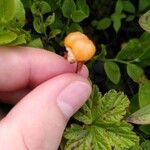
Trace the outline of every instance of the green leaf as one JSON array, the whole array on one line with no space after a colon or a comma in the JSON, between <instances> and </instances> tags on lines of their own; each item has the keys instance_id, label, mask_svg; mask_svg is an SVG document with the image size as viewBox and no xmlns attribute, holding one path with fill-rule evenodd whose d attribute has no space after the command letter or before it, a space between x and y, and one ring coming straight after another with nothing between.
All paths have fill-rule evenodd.
<instances>
[{"instance_id":1,"label":"green leaf","mask_svg":"<svg viewBox=\"0 0 150 150\"><path fill-rule=\"evenodd\" d=\"M14 19L9 23L13 24L12 23L16 26L16 25L22 27L25 25L25 10L23 5L21 1L20 0L16 0L16 13Z\"/></svg>"},{"instance_id":2,"label":"green leaf","mask_svg":"<svg viewBox=\"0 0 150 150\"><path fill-rule=\"evenodd\" d=\"M147 141L144 141L141 145L142 150L150 150L150 141L149 140L145 140Z\"/></svg>"},{"instance_id":3,"label":"green leaf","mask_svg":"<svg viewBox=\"0 0 150 150\"><path fill-rule=\"evenodd\" d=\"M29 47L39 48L43 48L43 44L40 38L38 38L33 40L29 43L28 44Z\"/></svg>"},{"instance_id":4,"label":"green leaf","mask_svg":"<svg viewBox=\"0 0 150 150\"><path fill-rule=\"evenodd\" d=\"M135 13L135 11L136 11L134 6L130 1L126 0L124 1L122 1L123 9L125 11L131 13Z\"/></svg>"},{"instance_id":5,"label":"green leaf","mask_svg":"<svg viewBox=\"0 0 150 150\"><path fill-rule=\"evenodd\" d=\"M50 32L49 36L49 40L50 39L54 38L62 32L60 29L54 29Z\"/></svg>"},{"instance_id":6,"label":"green leaf","mask_svg":"<svg viewBox=\"0 0 150 150\"><path fill-rule=\"evenodd\" d=\"M47 4L48 2L51 7L51 11L54 12L56 9L57 11L57 9L59 6L58 2L59 4L59 0L57 1L50 0L46 0Z\"/></svg>"},{"instance_id":7,"label":"green leaf","mask_svg":"<svg viewBox=\"0 0 150 150\"><path fill-rule=\"evenodd\" d=\"M83 13L87 16L89 16L89 7L86 2L86 0L77 0L76 6L77 4L77 9L83 11L81 12L85 12Z\"/></svg>"},{"instance_id":8,"label":"green leaf","mask_svg":"<svg viewBox=\"0 0 150 150\"><path fill-rule=\"evenodd\" d=\"M13 41L17 38L17 36L14 32L8 31L0 31L0 45L5 45L11 43Z\"/></svg>"},{"instance_id":9,"label":"green leaf","mask_svg":"<svg viewBox=\"0 0 150 150\"><path fill-rule=\"evenodd\" d=\"M121 26L121 23L122 15L118 13L113 13L115 14L112 14L111 18L113 22L113 26L116 32L116 34L119 30Z\"/></svg>"},{"instance_id":10,"label":"green leaf","mask_svg":"<svg viewBox=\"0 0 150 150\"><path fill-rule=\"evenodd\" d=\"M142 125L138 128L147 135L150 135L150 125Z\"/></svg>"},{"instance_id":11,"label":"green leaf","mask_svg":"<svg viewBox=\"0 0 150 150\"><path fill-rule=\"evenodd\" d=\"M138 94L135 94L130 101L130 105L129 109L130 113L133 113L139 109L139 99Z\"/></svg>"},{"instance_id":12,"label":"green leaf","mask_svg":"<svg viewBox=\"0 0 150 150\"><path fill-rule=\"evenodd\" d=\"M150 124L150 104L148 105L144 107L143 107L131 115L127 120L129 122L136 124Z\"/></svg>"},{"instance_id":13,"label":"green leaf","mask_svg":"<svg viewBox=\"0 0 150 150\"><path fill-rule=\"evenodd\" d=\"M139 38L142 47L141 47L143 51L143 53L140 57L140 65L144 66L142 67L149 66L150 64L150 47L149 43L150 39L150 33L146 32L144 32L140 38L140 40Z\"/></svg>"},{"instance_id":14,"label":"green leaf","mask_svg":"<svg viewBox=\"0 0 150 150\"><path fill-rule=\"evenodd\" d=\"M122 48L119 52L116 57L119 59L124 60L131 60L138 59L144 52L144 51L141 44L138 39L131 39L129 42L124 44Z\"/></svg>"},{"instance_id":15,"label":"green leaf","mask_svg":"<svg viewBox=\"0 0 150 150\"><path fill-rule=\"evenodd\" d=\"M81 122L80 125L75 124L71 124L71 127L67 128L64 134L64 136L67 140L67 142L64 149L67 150L73 149L76 150L89 150L87 149L96 150L112 150L112 148L117 150L121 150L125 148L129 148L133 146L138 142L138 138L132 130L132 126L124 121L123 122L123 118L126 113L126 109L129 105L129 101L128 99L123 93L119 92L118 93L114 90L112 90L105 94L103 97L96 86L94 86L93 89L92 94L89 99L75 116L74 115L75 119Z\"/></svg>"},{"instance_id":16,"label":"green leaf","mask_svg":"<svg viewBox=\"0 0 150 150\"><path fill-rule=\"evenodd\" d=\"M77 10L73 12L71 17L74 22L80 22L86 18L87 17L89 17L81 10Z\"/></svg>"},{"instance_id":17,"label":"green leaf","mask_svg":"<svg viewBox=\"0 0 150 150\"><path fill-rule=\"evenodd\" d=\"M54 23L55 19L55 13L53 13L53 14L48 16L46 20L45 25L46 27L49 26Z\"/></svg>"},{"instance_id":18,"label":"green leaf","mask_svg":"<svg viewBox=\"0 0 150 150\"><path fill-rule=\"evenodd\" d=\"M139 96L139 104L141 108L149 104L150 104L150 80L148 80L145 82L140 84L139 93L138 92Z\"/></svg>"},{"instance_id":19,"label":"green leaf","mask_svg":"<svg viewBox=\"0 0 150 150\"><path fill-rule=\"evenodd\" d=\"M36 32L41 33L43 33L45 28L43 23L42 23L40 18L38 17L34 17L33 25Z\"/></svg>"},{"instance_id":20,"label":"green leaf","mask_svg":"<svg viewBox=\"0 0 150 150\"><path fill-rule=\"evenodd\" d=\"M73 10L72 16L72 20L75 22L80 22L89 16L89 8L86 2L86 0L77 0L76 5L77 8L74 12Z\"/></svg>"},{"instance_id":21,"label":"green leaf","mask_svg":"<svg viewBox=\"0 0 150 150\"><path fill-rule=\"evenodd\" d=\"M0 0L0 24L2 24L6 23L14 18L16 11L16 0Z\"/></svg>"},{"instance_id":22,"label":"green leaf","mask_svg":"<svg viewBox=\"0 0 150 150\"><path fill-rule=\"evenodd\" d=\"M32 0L21 0L25 8L30 8L32 4Z\"/></svg>"},{"instance_id":23,"label":"green leaf","mask_svg":"<svg viewBox=\"0 0 150 150\"><path fill-rule=\"evenodd\" d=\"M122 0L118 0L116 4L115 11L118 15L119 14L122 12L123 8Z\"/></svg>"},{"instance_id":24,"label":"green leaf","mask_svg":"<svg viewBox=\"0 0 150 150\"><path fill-rule=\"evenodd\" d=\"M69 18L71 18L72 14L76 9L76 5L74 1L75 0L64 0L64 2L62 6L62 10L64 17Z\"/></svg>"},{"instance_id":25,"label":"green leaf","mask_svg":"<svg viewBox=\"0 0 150 150\"><path fill-rule=\"evenodd\" d=\"M127 72L131 79L135 82L141 82L142 80L143 75L144 77L144 72L142 68L134 64L128 64L127 67Z\"/></svg>"},{"instance_id":26,"label":"green leaf","mask_svg":"<svg viewBox=\"0 0 150 150\"><path fill-rule=\"evenodd\" d=\"M78 31L83 32L83 30L81 26L77 23L72 23L67 30L67 34L71 32L73 32Z\"/></svg>"},{"instance_id":27,"label":"green leaf","mask_svg":"<svg viewBox=\"0 0 150 150\"><path fill-rule=\"evenodd\" d=\"M150 9L149 11L145 13L145 14L140 17L139 22L140 26L146 31L150 33Z\"/></svg>"},{"instance_id":28,"label":"green leaf","mask_svg":"<svg viewBox=\"0 0 150 150\"><path fill-rule=\"evenodd\" d=\"M126 21L129 22L134 20L135 16L134 15L130 15L126 17Z\"/></svg>"},{"instance_id":29,"label":"green leaf","mask_svg":"<svg viewBox=\"0 0 150 150\"><path fill-rule=\"evenodd\" d=\"M104 61L107 54L107 50L106 45L102 44L101 45L101 50L99 54L93 57L91 62L98 60L101 61L103 60Z\"/></svg>"},{"instance_id":30,"label":"green leaf","mask_svg":"<svg viewBox=\"0 0 150 150\"><path fill-rule=\"evenodd\" d=\"M8 46L16 46L26 44L26 38L25 34L21 34L23 35L19 35L15 40L8 44Z\"/></svg>"},{"instance_id":31,"label":"green leaf","mask_svg":"<svg viewBox=\"0 0 150 150\"><path fill-rule=\"evenodd\" d=\"M44 14L51 12L51 7L47 2L43 1L40 2L41 13Z\"/></svg>"},{"instance_id":32,"label":"green leaf","mask_svg":"<svg viewBox=\"0 0 150 150\"><path fill-rule=\"evenodd\" d=\"M141 12L149 8L150 8L150 4L149 0L139 0L139 11Z\"/></svg>"},{"instance_id":33,"label":"green leaf","mask_svg":"<svg viewBox=\"0 0 150 150\"><path fill-rule=\"evenodd\" d=\"M60 18L59 19L57 15L56 14L54 23L50 25L50 29L52 30L55 29L59 29L64 30L65 26L65 25Z\"/></svg>"},{"instance_id":34,"label":"green leaf","mask_svg":"<svg viewBox=\"0 0 150 150\"><path fill-rule=\"evenodd\" d=\"M106 73L108 77L114 84L118 84L120 80L121 74L120 73L120 69L116 63L112 62L105 62L104 67Z\"/></svg>"},{"instance_id":35,"label":"green leaf","mask_svg":"<svg viewBox=\"0 0 150 150\"><path fill-rule=\"evenodd\" d=\"M111 24L111 19L107 17L104 18L97 22L96 28L100 30L104 30L108 28Z\"/></svg>"},{"instance_id":36,"label":"green leaf","mask_svg":"<svg viewBox=\"0 0 150 150\"><path fill-rule=\"evenodd\" d=\"M31 10L34 15L36 15L40 16L40 14L44 15L45 14L51 12L51 8L49 4L47 2L43 1L35 1L31 7Z\"/></svg>"}]
</instances>

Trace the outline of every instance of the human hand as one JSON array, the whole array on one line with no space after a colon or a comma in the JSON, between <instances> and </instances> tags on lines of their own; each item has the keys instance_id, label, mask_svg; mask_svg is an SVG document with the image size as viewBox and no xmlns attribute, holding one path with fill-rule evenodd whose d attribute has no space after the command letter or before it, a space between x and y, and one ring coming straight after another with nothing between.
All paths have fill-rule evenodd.
<instances>
[{"instance_id":1,"label":"human hand","mask_svg":"<svg viewBox=\"0 0 150 150\"><path fill-rule=\"evenodd\" d=\"M91 91L91 87L87 79L88 75L88 72L85 66L81 70L80 74L74 74L76 66L70 64L65 60L61 57L53 53L44 50L31 48L9 48L1 47L0 50L0 101L6 103L10 103L15 105L11 111L0 122L0 149L3 150L54 150L58 149L62 136L65 127L70 117L80 108L90 95Z\"/></svg>"}]
</instances>

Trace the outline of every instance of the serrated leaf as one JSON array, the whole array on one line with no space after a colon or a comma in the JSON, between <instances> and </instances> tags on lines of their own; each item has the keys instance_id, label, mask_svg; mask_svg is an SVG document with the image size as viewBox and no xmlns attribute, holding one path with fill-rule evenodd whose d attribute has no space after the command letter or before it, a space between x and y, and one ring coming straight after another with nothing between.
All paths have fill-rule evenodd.
<instances>
[{"instance_id":1,"label":"serrated leaf","mask_svg":"<svg viewBox=\"0 0 150 150\"><path fill-rule=\"evenodd\" d=\"M114 90L112 90L110 91L104 95L101 99L101 101L99 101L99 103L97 107L99 107L95 110L97 110L97 114L96 115L102 116L99 118L96 117L95 121L98 123L102 123L102 122L106 123L106 122L110 123L113 122L117 122L121 120L125 114L126 113L125 108L127 108L129 105L129 101L127 97L123 93L119 92L118 93Z\"/></svg>"},{"instance_id":2,"label":"serrated leaf","mask_svg":"<svg viewBox=\"0 0 150 150\"><path fill-rule=\"evenodd\" d=\"M111 81L115 84L119 83L121 75L120 73L120 69L116 63L112 62L105 62L104 67L106 74Z\"/></svg>"},{"instance_id":3,"label":"serrated leaf","mask_svg":"<svg viewBox=\"0 0 150 150\"><path fill-rule=\"evenodd\" d=\"M150 10L144 14L140 17L139 22L140 26L146 31L150 33Z\"/></svg>"},{"instance_id":4,"label":"serrated leaf","mask_svg":"<svg viewBox=\"0 0 150 150\"><path fill-rule=\"evenodd\" d=\"M149 104L150 104L150 81L149 80L145 81L145 82L140 84L139 93L138 92L139 98L139 102L140 108L141 108Z\"/></svg>"},{"instance_id":5,"label":"serrated leaf","mask_svg":"<svg viewBox=\"0 0 150 150\"><path fill-rule=\"evenodd\" d=\"M126 0L124 1L122 1L123 9L125 11L131 13L135 13L135 11L136 11L134 6L130 1Z\"/></svg>"},{"instance_id":6,"label":"serrated leaf","mask_svg":"<svg viewBox=\"0 0 150 150\"><path fill-rule=\"evenodd\" d=\"M127 67L127 72L131 79L135 82L140 82L141 81L143 76L144 76L144 72L142 68L134 64L128 64Z\"/></svg>"},{"instance_id":7,"label":"serrated leaf","mask_svg":"<svg viewBox=\"0 0 150 150\"><path fill-rule=\"evenodd\" d=\"M11 20L12 20L15 15L16 11L16 0L0 0L0 24L6 23Z\"/></svg>"},{"instance_id":8,"label":"serrated leaf","mask_svg":"<svg viewBox=\"0 0 150 150\"><path fill-rule=\"evenodd\" d=\"M75 116L75 119L82 122L81 125L72 124L71 127L66 129L64 136L67 140L64 150L71 150L69 149L80 150L112 150L112 148L116 150L121 150L125 148L129 148L133 146L138 142L138 138L132 130L133 127L129 124L122 120L126 112L126 108L127 108L129 104L129 100L128 99L124 94L120 92L118 94L115 90L110 91L103 96L103 98L101 94L96 86L94 86L92 93L92 94L89 99L86 103Z\"/></svg>"},{"instance_id":9,"label":"serrated leaf","mask_svg":"<svg viewBox=\"0 0 150 150\"><path fill-rule=\"evenodd\" d=\"M124 60L133 60L140 57L144 52L141 44L138 39L133 39L129 41L130 42L125 43L121 50L121 52L120 50L116 57L119 59Z\"/></svg>"},{"instance_id":10,"label":"serrated leaf","mask_svg":"<svg viewBox=\"0 0 150 150\"><path fill-rule=\"evenodd\" d=\"M130 122L136 124L150 124L150 104L148 105L144 107L143 107L134 113L127 119L129 123Z\"/></svg>"},{"instance_id":11,"label":"serrated leaf","mask_svg":"<svg viewBox=\"0 0 150 150\"><path fill-rule=\"evenodd\" d=\"M84 129L85 128L80 126L80 125L75 124L71 124L71 129L70 130L66 129L67 134L65 134L65 137L68 139L75 140L76 138L80 138L79 139L86 136L88 133L88 131Z\"/></svg>"},{"instance_id":12,"label":"serrated leaf","mask_svg":"<svg viewBox=\"0 0 150 150\"><path fill-rule=\"evenodd\" d=\"M92 123L95 119L93 116L94 111L95 113L96 108L93 107L97 106L98 103L100 98L101 98L102 95L101 94L99 91L98 87L97 86L93 86L93 91L89 99L85 105L84 104L81 110L80 108L80 111L76 113L74 117L75 117L75 119L79 121L85 123L83 124L87 124L87 125Z\"/></svg>"},{"instance_id":13,"label":"serrated leaf","mask_svg":"<svg viewBox=\"0 0 150 150\"><path fill-rule=\"evenodd\" d=\"M0 45L5 45L11 43L13 41L17 38L17 36L14 32L8 31L0 31Z\"/></svg>"},{"instance_id":14,"label":"serrated leaf","mask_svg":"<svg viewBox=\"0 0 150 150\"><path fill-rule=\"evenodd\" d=\"M97 22L96 28L100 30L104 30L108 28L111 24L111 19L106 17Z\"/></svg>"},{"instance_id":15,"label":"serrated leaf","mask_svg":"<svg viewBox=\"0 0 150 150\"><path fill-rule=\"evenodd\" d=\"M71 18L72 14L76 9L76 5L74 1L75 0L64 0L62 7L62 10L64 17L69 18Z\"/></svg>"}]
</instances>

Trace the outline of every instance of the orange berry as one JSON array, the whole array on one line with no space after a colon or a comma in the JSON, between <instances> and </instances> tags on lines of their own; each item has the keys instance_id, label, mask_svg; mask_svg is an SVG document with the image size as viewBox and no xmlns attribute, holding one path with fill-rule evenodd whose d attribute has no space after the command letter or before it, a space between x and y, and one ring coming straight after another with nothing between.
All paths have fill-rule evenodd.
<instances>
[{"instance_id":1,"label":"orange berry","mask_svg":"<svg viewBox=\"0 0 150 150\"><path fill-rule=\"evenodd\" d=\"M73 32L69 34L65 37L64 44L68 52L68 59L70 62L83 61L87 61L92 58L96 51L95 45L93 43L87 36L79 32Z\"/></svg>"}]
</instances>

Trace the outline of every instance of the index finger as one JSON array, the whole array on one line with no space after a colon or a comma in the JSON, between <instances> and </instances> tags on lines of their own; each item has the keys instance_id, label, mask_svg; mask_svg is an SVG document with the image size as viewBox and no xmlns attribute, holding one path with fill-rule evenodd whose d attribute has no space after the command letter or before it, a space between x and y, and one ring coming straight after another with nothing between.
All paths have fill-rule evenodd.
<instances>
[{"instance_id":1,"label":"index finger","mask_svg":"<svg viewBox=\"0 0 150 150\"><path fill-rule=\"evenodd\" d=\"M15 91L21 89L28 87L34 87L47 80L61 74L66 73L71 73L75 72L76 66L77 65L71 64L62 57L56 54L42 49L22 47L9 48L7 47L1 47L0 50L0 91L3 92ZM88 76L88 72L86 68L84 66L83 72L83 76Z\"/></svg>"}]
</instances>

